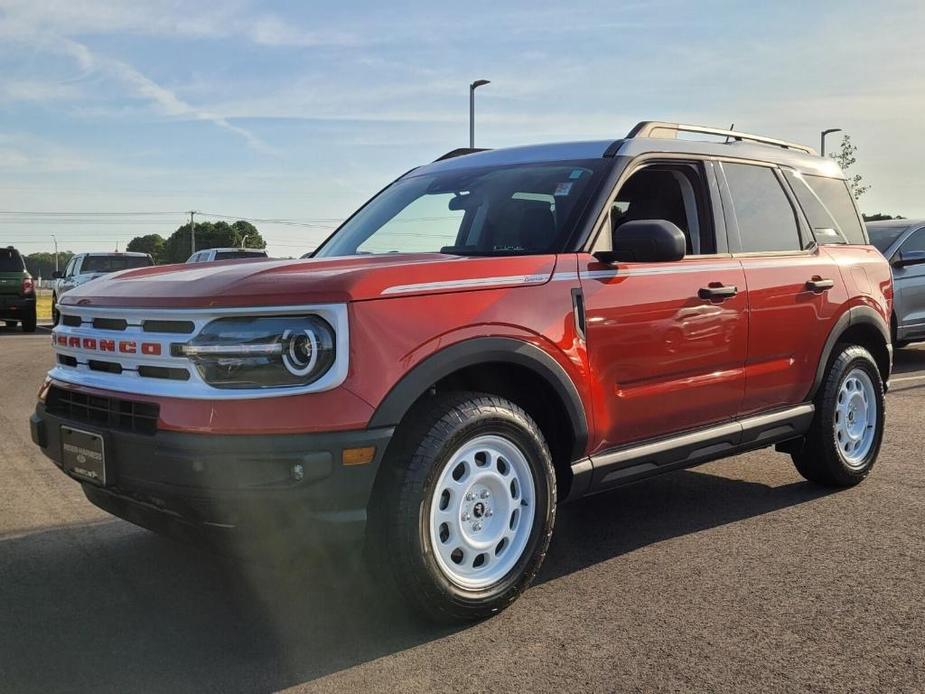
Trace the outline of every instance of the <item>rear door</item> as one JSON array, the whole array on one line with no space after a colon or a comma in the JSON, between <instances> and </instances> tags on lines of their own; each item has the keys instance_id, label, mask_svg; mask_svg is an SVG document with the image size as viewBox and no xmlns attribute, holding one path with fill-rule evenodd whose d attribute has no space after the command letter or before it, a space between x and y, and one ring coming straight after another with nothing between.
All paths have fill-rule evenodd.
<instances>
[{"instance_id":1,"label":"rear door","mask_svg":"<svg viewBox=\"0 0 925 694\"><path fill-rule=\"evenodd\" d=\"M659 159L637 165L611 202L611 213L592 250L609 250L623 220L664 219L677 224L687 236L688 254L682 261L658 263L620 262L611 265L598 262L592 254L579 254L579 266L586 320L586 335L592 383L597 392L594 402L595 425L600 435L596 452L735 418L743 397L747 331L745 278L739 262L729 255L711 162ZM726 288L726 296L707 297L710 290Z\"/></svg>"},{"instance_id":2,"label":"rear door","mask_svg":"<svg viewBox=\"0 0 925 694\"><path fill-rule=\"evenodd\" d=\"M782 171L762 163L722 162L718 175L723 190L725 219L734 255L742 264L748 289L749 313L748 353L745 369L745 395L742 408L743 416L802 403L811 389L824 344L834 324L838 308L848 298L838 267L823 247L817 245L791 191L785 184Z\"/></svg>"}]
</instances>

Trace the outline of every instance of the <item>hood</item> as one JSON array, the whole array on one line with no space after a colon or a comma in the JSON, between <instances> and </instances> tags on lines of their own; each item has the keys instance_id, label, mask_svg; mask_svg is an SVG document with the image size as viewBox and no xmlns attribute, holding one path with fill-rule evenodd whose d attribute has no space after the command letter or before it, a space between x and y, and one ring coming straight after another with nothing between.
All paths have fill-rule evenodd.
<instances>
[{"instance_id":1,"label":"hood","mask_svg":"<svg viewBox=\"0 0 925 694\"><path fill-rule=\"evenodd\" d=\"M278 261L243 260L204 264L153 266L109 274L79 286L62 297L61 304L113 307L206 308L210 307L277 306L348 302L419 294L541 284L548 281L555 267L555 255L481 258L425 254L390 254L384 255Z\"/></svg>"}]
</instances>

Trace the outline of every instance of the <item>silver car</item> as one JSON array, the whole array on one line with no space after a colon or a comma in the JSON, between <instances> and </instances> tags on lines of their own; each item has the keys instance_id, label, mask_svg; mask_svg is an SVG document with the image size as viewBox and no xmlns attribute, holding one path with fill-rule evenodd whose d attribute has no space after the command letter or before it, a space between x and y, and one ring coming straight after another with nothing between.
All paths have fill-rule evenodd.
<instances>
[{"instance_id":1,"label":"silver car","mask_svg":"<svg viewBox=\"0 0 925 694\"><path fill-rule=\"evenodd\" d=\"M88 252L78 254L72 257L63 271L56 271L53 275L55 281L53 287L53 320L56 326L59 319L57 307L58 299L64 294L74 288L103 275L122 270L138 268L154 265L154 261L149 254L134 252Z\"/></svg>"},{"instance_id":2,"label":"silver car","mask_svg":"<svg viewBox=\"0 0 925 694\"><path fill-rule=\"evenodd\" d=\"M879 249L889 261L892 267L894 282L894 303L892 325L894 346L900 348L917 341L925 341L925 220L913 220L903 219L867 223L867 229L871 243Z\"/></svg>"}]
</instances>

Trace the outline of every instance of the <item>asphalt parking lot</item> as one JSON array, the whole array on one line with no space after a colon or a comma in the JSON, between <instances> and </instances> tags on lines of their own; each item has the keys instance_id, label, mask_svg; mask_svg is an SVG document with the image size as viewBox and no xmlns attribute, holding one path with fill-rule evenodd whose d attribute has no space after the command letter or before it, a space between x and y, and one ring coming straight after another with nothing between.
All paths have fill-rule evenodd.
<instances>
[{"instance_id":1,"label":"asphalt parking lot","mask_svg":"<svg viewBox=\"0 0 925 694\"><path fill-rule=\"evenodd\" d=\"M27 423L38 385L52 360L47 330L31 335L0 327L0 691L267 691L287 688L336 691L925 691L925 348L898 352L884 448L871 477L856 488L834 493L804 483L785 455L763 451L652 480L561 509L552 549L537 583L511 609L489 621L465 628L439 629L415 622L382 596L357 565L316 557L280 564L237 562L166 540L98 511L31 443Z\"/></svg>"}]
</instances>

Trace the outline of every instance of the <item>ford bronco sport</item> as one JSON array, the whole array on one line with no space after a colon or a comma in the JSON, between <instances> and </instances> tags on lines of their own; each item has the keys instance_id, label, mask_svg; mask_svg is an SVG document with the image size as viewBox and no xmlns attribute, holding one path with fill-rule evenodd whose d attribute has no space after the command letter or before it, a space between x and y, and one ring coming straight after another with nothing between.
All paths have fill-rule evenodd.
<instances>
[{"instance_id":1,"label":"ford bronco sport","mask_svg":"<svg viewBox=\"0 0 925 694\"><path fill-rule=\"evenodd\" d=\"M265 543L364 540L371 566L414 607L436 619L479 619L510 604L535 577L552 536L557 504L678 469L769 445L789 454L804 478L823 485L852 486L867 477L879 453L884 422L884 391L891 368L891 276L887 262L869 243L840 169L808 148L767 138L692 126L645 121L621 140L453 152L400 177L354 214L306 260L143 268L101 278L61 297L61 320L52 337L57 362L43 385L31 424L33 440L99 507L137 524L165 532L253 539Z\"/></svg>"},{"instance_id":2,"label":"ford bronco sport","mask_svg":"<svg viewBox=\"0 0 925 694\"><path fill-rule=\"evenodd\" d=\"M15 327L18 322L24 332L34 332L36 328L36 298L34 282L24 263L22 256L13 246L0 248L0 320L4 321L7 327Z\"/></svg>"},{"instance_id":3,"label":"ford bronco sport","mask_svg":"<svg viewBox=\"0 0 925 694\"><path fill-rule=\"evenodd\" d=\"M107 274L127 269L147 267L155 264L150 254L138 252L89 252L75 255L71 258L64 270L53 273L54 282L52 301L53 301L52 316L54 324L59 323L60 315L57 308L59 298L72 289L92 280Z\"/></svg>"}]
</instances>

